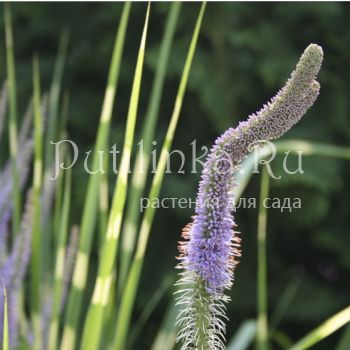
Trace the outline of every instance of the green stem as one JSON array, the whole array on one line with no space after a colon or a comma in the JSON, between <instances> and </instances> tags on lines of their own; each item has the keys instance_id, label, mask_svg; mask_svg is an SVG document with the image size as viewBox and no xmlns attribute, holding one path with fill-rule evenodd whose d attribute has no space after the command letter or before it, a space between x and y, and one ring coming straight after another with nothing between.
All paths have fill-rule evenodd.
<instances>
[{"instance_id":1,"label":"green stem","mask_svg":"<svg viewBox=\"0 0 350 350\"><path fill-rule=\"evenodd\" d=\"M265 167L262 172L260 199L258 221L258 235L257 252L258 260L257 265L258 277L257 281L258 289L257 301L258 307L257 336L257 350L268 350L268 332L267 309L267 264L266 241L267 213L267 208L265 204L265 199L268 198L269 192L269 177Z\"/></svg>"},{"instance_id":2,"label":"green stem","mask_svg":"<svg viewBox=\"0 0 350 350\"><path fill-rule=\"evenodd\" d=\"M6 35L6 49L7 71L8 78L9 100L9 139L10 147L11 167L13 183L12 194L13 207L12 224L12 228L13 236L17 234L19 228L21 212L21 200L19 184L19 175L16 162L18 150L17 129L17 100L16 77L15 69L14 50L13 40L12 23L10 5L5 2L4 7L5 33Z\"/></svg>"},{"instance_id":3,"label":"green stem","mask_svg":"<svg viewBox=\"0 0 350 350\"><path fill-rule=\"evenodd\" d=\"M197 296L195 297L194 310L194 314L196 317L196 328L198 331L197 339L198 349L205 350L211 350L210 347L209 333L208 330L213 326L210 323L211 314L210 301L210 296L206 290L203 282L198 282L197 289L198 287Z\"/></svg>"},{"instance_id":4,"label":"green stem","mask_svg":"<svg viewBox=\"0 0 350 350\"><path fill-rule=\"evenodd\" d=\"M40 288L43 284L43 243L41 225L41 202L42 172L43 165L42 156L42 126L41 101L40 80L39 63L37 58L35 57L33 61L33 104L34 126L34 161L33 184L33 203L34 207L33 230L32 248L31 271L31 290L32 314L35 336L35 348L39 350L41 341L41 325L40 321L41 305L41 301Z\"/></svg>"},{"instance_id":5,"label":"green stem","mask_svg":"<svg viewBox=\"0 0 350 350\"><path fill-rule=\"evenodd\" d=\"M52 319L51 320L49 335L49 350L57 350L57 342L59 327L59 319L61 308L62 294L64 281L66 249L69 217L70 206L71 186L71 172L69 169L65 177L63 203L60 212L60 222L58 234L57 254L56 255L55 270L53 294ZM71 158L67 155L68 163Z\"/></svg>"}]
</instances>

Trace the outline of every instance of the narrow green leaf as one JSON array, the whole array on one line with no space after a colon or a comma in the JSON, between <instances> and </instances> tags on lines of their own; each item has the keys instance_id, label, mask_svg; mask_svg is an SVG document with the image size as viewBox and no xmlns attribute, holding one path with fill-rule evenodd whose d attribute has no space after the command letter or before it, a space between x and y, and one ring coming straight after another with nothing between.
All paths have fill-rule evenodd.
<instances>
[{"instance_id":1,"label":"narrow green leaf","mask_svg":"<svg viewBox=\"0 0 350 350\"><path fill-rule=\"evenodd\" d=\"M8 94L8 86L6 80L1 87L0 96L0 139L1 139L5 124L6 114L7 114Z\"/></svg>"},{"instance_id":2,"label":"narrow green leaf","mask_svg":"<svg viewBox=\"0 0 350 350\"><path fill-rule=\"evenodd\" d=\"M54 280L53 296L52 315L49 333L49 350L56 350L58 345L57 339L59 327L62 296L64 281L64 274L66 251L67 237L70 206L71 186L71 170L69 169L66 174L65 179L63 201L60 213L60 225L58 235L58 245L56 253L55 271ZM69 163L71 158L67 156Z\"/></svg>"},{"instance_id":3,"label":"narrow green leaf","mask_svg":"<svg viewBox=\"0 0 350 350\"><path fill-rule=\"evenodd\" d=\"M303 155L307 156L316 155L347 159L350 159L350 148L346 147L336 146L328 144L313 142L301 140L286 140L284 141L279 141L275 143L277 148L277 152L282 153L289 151L303 151Z\"/></svg>"},{"instance_id":4,"label":"narrow green leaf","mask_svg":"<svg viewBox=\"0 0 350 350\"><path fill-rule=\"evenodd\" d=\"M147 321L165 294L173 285L174 281L173 277L168 276L168 277L164 279L160 286L156 289L152 296L150 297L134 327L133 327L128 343L128 348L133 348L133 343L138 337Z\"/></svg>"},{"instance_id":5,"label":"narrow green leaf","mask_svg":"<svg viewBox=\"0 0 350 350\"><path fill-rule=\"evenodd\" d=\"M282 293L282 294L275 306L274 310L271 315L270 322L270 329L277 329L279 324L289 307L296 293L300 287L303 276L299 274L291 279Z\"/></svg>"},{"instance_id":6,"label":"narrow green leaf","mask_svg":"<svg viewBox=\"0 0 350 350\"><path fill-rule=\"evenodd\" d=\"M18 151L17 118L17 100L16 77L15 69L14 48L12 26L11 12L9 3L4 3L4 16L5 24L6 46L7 75L8 77L7 81L9 93L9 128L8 126L10 148L11 168L13 181L12 198L13 203L12 228L13 235L15 235L19 228L21 213L21 200L19 184L19 176L16 161Z\"/></svg>"},{"instance_id":7,"label":"narrow green leaf","mask_svg":"<svg viewBox=\"0 0 350 350\"><path fill-rule=\"evenodd\" d=\"M350 349L350 325L348 326L347 326L335 350L346 350Z\"/></svg>"},{"instance_id":8,"label":"narrow green leaf","mask_svg":"<svg viewBox=\"0 0 350 350\"><path fill-rule=\"evenodd\" d=\"M9 335L8 316L8 312L7 295L5 286L3 280L0 281L2 281L2 285L4 302L3 327L3 331L2 329L3 335L3 350L9 350Z\"/></svg>"},{"instance_id":9,"label":"narrow green leaf","mask_svg":"<svg viewBox=\"0 0 350 350\"><path fill-rule=\"evenodd\" d=\"M280 349L283 350L289 350L289 349L292 345L292 343L289 337L283 332L275 330L270 330L269 334L269 338L271 342L277 344Z\"/></svg>"},{"instance_id":10,"label":"narrow green leaf","mask_svg":"<svg viewBox=\"0 0 350 350\"><path fill-rule=\"evenodd\" d=\"M267 309L267 264L266 241L267 213L267 208L264 201L269 196L269 176L265 166L262 171L260 198L258 218L257 250L257 271L258 275L257 282L257 296L258 298L257 303L258 307L257 318L257 350L268 350L268 332Z\"/></svg>"},{"instance_id":11,"label":"narrow green leaf","mask_svg":"<svg viewBox=\"0 0 350 350\"><path fill-rule=\"evenodd\" d=\"M41 199L42 177L43 162L42 157L42 125L41 101L40 78L39 63L37 58L34 58L33 63L33 104L34 126L34 160L33 183L33 202L34 210L32 246L31 269L31 306L35 337L36 348L40 348L41 334L41 324L40 322L41 304L40 288L43 284L43 243L41 231Z\"/></svg>"},{"instance_id":12,"label":"narrow green leaf","mask_svg":"<svg viewBox=\"0 0 350 350\"><path fill-rule=\"evenodd\" d=\"M139 221L140 212L139 211L139 200L144 191L150 160L149 156L151 149L155 131L163 89L165 79L168 60L177 22L181 7L181 2L173 2L170 7L165 29L159 54L155 76L151 91L150 100L145 116L145 121L143 125L141 134L142 140L142 145L141 152L137 152L136 158L131 181L125 220L123 227L123 234L121 240L121 253L119 286L123 286L129 267L131 258L135 247L136 237Z\"/></svg>"},{"instance_id":13,"label":"narrow green leaf","mask_svg":"<svg viewBox=\"0 0 350 350\"><path fill-rule=\"evenodd\" d=\"M57 117L59 113L59 103L64 69L66 57L69 38L69 33L67 29L64 29L61 35L56 56L48 100L47 114L44 116L47 126L45 135L42 135L44 144L43 153L43 198L49 198L53 186L51 178L55 169L54 158L55 149L50 143L50 141L57 141L56 138L60 135L61 131L60 126L57 122ZM46 275L52 276L52 266L53 262L51 258L50 251L53 246L53 236L50 234L46 234L42 236L43 252L44 250L43 260L49 262L44 266ZM53 232L53 223L52 218L47 215L43 215L43 232ZM61 193L55 193L59 196Z\"/></svg>"},{"instance_id":14,"label":"narrow green leaf","mask_svg":"<svg viewBox=\"0 0 350 350\"><path fill-rule=\"evenodd\" d=\"M116 332L114 341L113 348L118 349L123 349L125 345L126 337L129 328L131 313L133 307L141 271L146 248L155 212L155 208L149 206L146 210L142 221L135 255L131 265L125 288L122 294L121 303L117 318ZM192 62L195 51L201 25L205 9L205 3L203 3L199 13L189 49L175 102L173 113L170 122L165 138L156 171L152 183L149 196L150 202L159 196L162 182L167 161L174 136L180 113Z\"/></svg>"},{"instance_id":15,"label":"narrow green leaf","mask_svg":"<svg viewBox=\"0 0 350 350\"><path fill-rule=\"evenodd\" d=\"M116 256L121 227L123 213L126 199L128 182L128 175L135 128L142 75L150 8L150 4L148 4L146 16L137 60L130 100L125 133L125 137L120 165L108 223L107 230L101 254L97 278L94 289L93 295L89 306L83 333L81 349L98 349L100 341L105 311L109 299L111 287L111 282L113 278L114 264Z\"/></svg>"},{"instance_id":16,"label":"narrow green leaf","mask_svg":"<svg viewBox=\"0 0 350 350\"><path fill-rule=\"evenodd\" d=\"M243 322L229 343L227 347L227 350L246 350L251 344L253 342L256 335L257 324L255 320L248 320L244 322Z\"/></svg>"},{"instance_id":17,"label":"narrow green leaf","mask_svg":"<svg viewBox=\"0 0 350 350\"><path fill-rule=\"evenodd\" d=\"M61 214L62 204L64 193L63 189L64 187L64 178L63 173L60 173L56 181L55 188L55 197L53 218L53 222L52 227L53 225L54 240L53 245L56 249L58 246L58 240L57 236L60 231L61 221ZM69 97L66 92L63 99L61 115L61 125L59 126L60 134L60 139L65 139L66 129L66 124L69 108ZM64 162L64 158L65 148L62 153L60 152L61 157L60 162ZM54 250L57 251L57 249Z\"/></svg>"},{"instance_id":18,"label":"narrow green leaf","mask_svg":"<svg viewBox=\"0 0 350 350\"><path fill-rule=\"evenodd\" d=\"M350 305L344 309L333 316L327 320L314 330L308 334L291 347L290 350L302 350L307 349L316 344L330 335L346 324L350 322Z\"/></svg>"},{"instance_id":19,"label":"narrow green leaf","mask_svg":"<svg viewBox=\"0 0 350 350\"><path fill-rule=\"evenodd\" d=\"M275 142L276 150L277 153L283 153L290 150L292 154L297 151L302 151L304 156L320 156L331 157L350 160L350 148L346 147L336 146L328 144L311 142L303 140L287 140ZM256 163L267 157L271 156L273 149L266 145L251 153L242 163L241 170L237 175L237 181L238 185L234 188L235 197L239 198L247 185L256 167Z\"/></svg>"},{"instance_id":20,"label":"narrow green leaf","mask_svg":"<svg viewBox=\"0 0 350 350\"><path fill-rule=\"evenodd\" d=\"M91 175L89 179L82 217L80 233L79 245L76 264L74 268L72 285L69 295L67 304L65 322L61 346L61 350L73 350L75 346L77 331L79 324L84 292L86 286L89 263L89 258L98 208L98 200L100 180L100 175ZM99 163L97 151L105 150L107 147L110 124L119 75L121 59L124 45L126 29L130 11L131 3L127 2L124 6L118 29L116 36L109 72L107 84L102 108L93 158L93 169L97 168Z\"/></svg>"},{"instance_id":21,"label":"narrow green leaf","mask_svg":"<svg viewBox=\"0 0 350 350\"><path fill-rule=\"evenodd\" d=\"M101 174L100 184L99 189L99 231L100 235L99 235L101 247L103 243L105 234L107 229L108 220L109 202L108 193L109 189L108 178L108 174L109 162L108 157L105 153L103 167L105 172Z\"/></svg>"},{"instance_id":22,"label":"narrow green leaf","mask_svg":"<svg viewBox=\"0 0 350 350\"><path fill-rule=\"evenodd\" d=\"M170 302L159 330L155 339L152 345L151 350L170 350L174 349L176 340L176 318L178 313L178 309L174 305L172 302Z\"/></svg>"},{"instance_id":23,"label":"narrow green leaf","mask_svg":"<svg viewBox=\"0 0 350 350\"><path fill-rule=\"evenodd\" d=\"M53 76L50 89L49 98L48 114L47 127L46 142L45 155L45 182L49 182L52 170L53 159L54 155L53 152L52 147L49 147L50 141L54 141L58 135L57 130L60 130L57 127L57 119L60 95L65 62L66 57L69 38L69 33L66 28L62 33L60 39L55 63Z\"/></svg>"}]
</instances>

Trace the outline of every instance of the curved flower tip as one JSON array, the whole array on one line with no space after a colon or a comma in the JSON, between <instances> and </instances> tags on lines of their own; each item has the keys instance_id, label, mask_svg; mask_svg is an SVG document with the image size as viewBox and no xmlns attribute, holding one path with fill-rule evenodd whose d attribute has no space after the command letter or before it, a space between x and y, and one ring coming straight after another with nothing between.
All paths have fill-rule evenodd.
<instances>
[{"instance_id":1,"label":"curved flower tip","mask_svg":"<svg viewBox=\"0 0 350 350\"><path fill-rule=\"evenodd\" d=\"M297 71L299 66L300 66L301 70L305 71L305 70L309 72L310 74L310 78L314 79L317 75L321 67L321 66L323 59L323 51L322 47L316 44L310 44L305 50L300 59L297 66Z\"/></svg>"},{"instance_id":2,"label":"curved flower tip","mask_svg":"<svg viewBox=\"0 0 350 350\"><path fill-rule=\"evenodd\" d=\"M179 243L180 259L179 268L183 269L178 285L185 285L177 302L182 308L178 318L179 331L178 338L183 344L182 349L190 349L209 350L224 349L224 339L225 325L223 321L224 315L224 303L229 299L223 292L231 287L234 277L233 272L237 263L236 258L239 254L240 239L234 229L235 225L232 213L232 205L234 201L231 197L235 174L242 160L252 149L251 145L264 140L276 139L282 135L298 122L315 101L319 93L320 86L316 79L321 66L323 55L322 48L314 43L306 48L290 78L285 85L262 109L248 117L247 121L242 122L235 128L230 128L216 140L208 156L204 166L198 192L196 208L192 223L185 228L182 235L184 242Z\"/></svg>"}]
</instances>

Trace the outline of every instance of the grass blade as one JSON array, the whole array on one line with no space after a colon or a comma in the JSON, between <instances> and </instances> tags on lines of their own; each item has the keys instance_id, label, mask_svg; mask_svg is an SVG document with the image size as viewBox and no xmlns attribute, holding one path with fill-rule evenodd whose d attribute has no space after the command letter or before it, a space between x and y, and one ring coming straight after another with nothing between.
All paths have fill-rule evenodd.
<instances>
[{"instance_id":1,"label":"grass blade","mask_svg":"<svg viewBox=\"0 0 350 350\"><path fill-rule=\"evenodd\" d=\"M46 144L47 145L57 137L57 118L59 101L60 95L65 62L69 38L69 34L68 30L64 30L61 35L56 59L54 69L53 77L50 89L49 99L47 127ZM51 181L50 178L52 169L53 159L53 152L51 147L46 147L45 152L45 181Z\"/></svg>"},{"instance_id":2,"label":"grass blade","mask_svg":"<svg viewBox=\"0 0 350 350\"><path fill-rule=\"evenodd\" d=\"M157 335L151 348L151 350L171 350L175 347L176 337L176 326L175 328L177 313L178 309L171 303L170 303L165 314L165 316Z\"/></svg>"},{"instance_id":3,"label":"grass blade","mask_svg":"<svg viewBox=\"0 0 350 350\"><path fill-rule=\"evenodd\" d=\"M49 350L55 350L57 347L57 340L59 324L59 319L61 308L61 304L64 281L64 275L66 251L67 237L69 216L71 188L71 172L69 169L65 177L63 200L60 216L60 223L58 235L58 243L55 267L53 295L52 316L50 327L49 340Z\"/></svg>"},{"instance_id":4,"label":"grass blade","mask_svg":"<svg viewBox=\"0 0 350 350\"><path fill-rule=\"evenodd\" d=\"M350 148L348 147L335 146L330 144L319 143L302 140L287 140L275 142L276 150L277 153L283 153L287 151L291 151L291 153L298 151L302 151L304 156L320 156L331 157L350 160ZM241 167L242 171L237 174L237 180L238 186L235 187L234 191L236 199L240 197L248 183L256 167L256 163L265 158L271 156L272 149L268 146L263 146L250 154L242 163Z\"/></svg>"},{"instance_id":5,"label":"grass blade","mask_svg":"<svg viewBox=\"0 0 350 350\"><path fill-rule=\"evenodd\" d=\"M122 156L120 165L108 223L107 230L101 254L97 278L94 289L93 295L88 310L82 338L81 349L98 349L100 341L105 310L109 300L114 267L121 227L123 213L126 200L129 168L136 121L144 58L150 9L150 4L148 4L146 16L137 60L130 100Z\"/></svg>"},{"instance_id":6,"label":"grass blade","mask_svg":"<svg viewBox=\"0 0 350 350\"><path fill-rule=\"evenodd\" d=\"M61 350L73 350L75 345L80 316L82 305L84 290L86 285L89 261L89 257L96 220L98 205L98 199L100 180L99 175L90 175L86 197L83 210L77 259L74 269L72 286L69 294L66 312L65 324L63 334L61 346ZM124 6L116 37L113 53L109 70L108 80L102 108L93 158L93 169L97 168L98 164L98 156L97 151L106 149L107 145L112 113L119 75L121 59L124 45L126 29L130 11L131 3L127 2Z\"/></svg>"},{"instance_id":7,"label":"grass blade","mask_svg":"<svg viewBox=\"0 0 350 350\"><path fill-rule=\"evenodd\" d=\"M35 348L40 349L41 329L41 324L40 320L41 306L40 288L43 284L43 243L41 225L41 202L42 172L43 165L42 156L42 122L41 101L40 78L39 63L37 58L34 58L33 63L33 104L34 126L34 161L33 184L33 202L34 210L32 247L31 268L31 305L32 315L35 337Z\"/></svg>"},{"instance_id":8,"label":"grass blade","mask_svg":"<svg viewBox=\"0 0 350 350\"><path fill-rule=\"evenodd\" d=\"M21 200L19 182L19 176L16 162L18 150L17 129L17 97L16 80L13 39L12 24L10 5L8 3L4 3L4 12L6 43L6 55L7 67L9 99L9 140L10 146L11 168L13 181L12 196L13 207L12 224L12 231L14 235L18 232L21 214Z\"/></svg>"},{"instance_id":9,"label":"grass blade","mask_svg":"<svg viewBox=\"0 0 350 350\"><path fill-rule=\"evenodd\" d=\"M137 152L135 163L133 171L128 202L121 241L120 279L120 287L125 280L135 246L136 236L139 220L139 200L143 193L147 177L145 175L148 171L150 161L149 156L151 149L162 95L169 55L177 22L181 7L181 2L173 2L170 8L160 50L154 81L151 92L150 100L145 117L145 122L142 129L142 145L141 152Z\"/></svg>"},{"instance_id":10,"label":"grass blade","mask_svg":"<svg viewBox=\"0 0 350 350\"><path fill-rule=\"evenodd\" d=\"M348 325L344 331L344 333L341 338L338 345L337 346L335 350L348 350L350 347L350 324L349 327Z\"/></svg>"},{"instance_id":11,"label":"grass blade","mask_svg":"<svg viewBox=\"0 0 350 350\"><path fill-rule=\"evenodd\" d=\"M113 347L116 349L124 349L125 345L126 337L129 328L131 313L133 307L146 248L155 212L155 208L149 206L146 210L141 225L140 232L136 251L127 280L125 289L123 290L121 303L117 318L116 332ZM180 113L192 62L195 51L201 25L205 9L205 3L203 3L199 13L187 56L178 91L173 112L163 145L156 171L153 179L149 196L150 202L159 196L162 182L167 161L174 136Z\"/></svg>"},{"instance_id":12,"label":"grass blade","mask_svg":"<svg viewBox=\"0 0 350 350\"><path fill-rule=\"evenodd\" d=\"M61 214L62 204L64 193L63 189L64 187L64 178L63 173L60 173L56 181L55 188L55 199L54 204L52 224L54 236L53 239L54 241L52 245L54 247L54 251L57 251L58 243L59 240L58 235L60 231L61 223ZM60 134L60 139L65 139L66 129L66 122L69 111L69 95L66 93L63 98L62 109L60 113L61 117L61 125L59 126ZM64 162L64 150L61 157L60 162Z\"/></svg>"},{"instance_id":13,"label":"grass blade","mask_svg":"<svg viewBox=\"0 0 350 350\"><path fill-rule=\"evenodd\" d=\"M270 328L276 330L278 326L289 307L295 295L300 288L303 276L298 274L298 275L291 279L291 280L287 285L275 307L275 308L271 315L270 322Z\"/></svg>"},{"instance_id":14,"label":"grass blade","mask_svg":"<svg viewBox=\"0 0 350 350\"><path fill-rule=\"evenodd\" d=\"M55 167L54 160L54 148L50 146L50 141L56 141L57 136L60 136L61 130L60 126L57 122L57 118L59 110L59 103L64 69L66 57L69 38L69 32L65 29L61 34L54 66L54 70L48 100L48 110L43 124L47 123L46 133L43 137L44 142L43 179L43 198L51 198L52 188L53 186L51 178ZM46 261L52 260L49 252L53 248L52 235L46 234L42 236L43 241L44 253L43 259ZM43 231L48 232L53 232L53 226L54 222L45 214L45 210L43 210ZM46 277L50 278L52 274L52 264L45 264L45 269L44 273ZM51 209L51 201L49 200L47 204L46 212ZM58 196L61 194L55 192Z\"/></svg>"},{"instance_id":15,"label":"grass blade","mask_svg":"<svg viewBox=\"0 0 350 350\"><path fill-rule=\"evenodd\" d=\"M307 349L314 345L333 333L346 324L350 322L350 305L344 309L333 316L327 320L314 330L308 334L291 347L290 350L302 350Z\"/></svg>"},{"instance_id":16,"label":"grass blade","mask_svg":"<svg viewBox=\"0 0 350 350\"><path fill-rule=\"evenodd\" d=\"M2 282L3 288L4 309L3 322L3 350L9 350L9 333L8 316L8 312L7 295L5 286L3 281L1 280Z\"/></svg>"},{"instance_id":17,"label":"grass blade","mask_svg":"<svg viewBox=\"0 0 350 350\"><path fill-rule=\"evenodd\" d=\"M109 189L108 178L108 168L109 164L108 157L104 155L104 165L105 172L101 174L99 190L99 240L102 247L104 238L107 228L108 221L109 203L109 198L108 193Z\"/></svg>"},{"instance_id":18,"label":"grass blade","mask_svg":"<svg viewBox=\"0 0 350 350\"><path fill-rule=\"evenodd\" d=\"M169 276L163 280L161 285L157 288L153 294L149 299L138 320L132 330L128 344L130 348L133 348L133 343L138 337L147 321L158 304L165 294L174 283L174 278Z\"/></svg>"},{"instance_id":19,"label":"grass blade","mask_svg":"<svg viewBox=\"0 0 350 350\"><path fill-rule=\"evenodd\" d=\"M5 81L2 86L0 93L0 139L1 139L3 131L5 124L5 120L7 111L8 95L8 89L7 82Z\"/></svg>"},{"instance_id":20,"label":"grass blade","mask_svg":"<svg viewBox=\"0 0 350 350\"><path fill-rule=\"evenodd\" d=\"M278 153L283 153L287 151L294 150L298 150L303 151L303 155L309 156L314 155L325 156L346 159L350 160L350 147L333 146L335 145L307 141L301 140L286 140L284 141L280 141L275 143Z\"/></svg>"},{"instance_id":21,"label":"grass blade","mask_svg":"<svg viewBox=\"0 0 350 350\"><path fill-rule=\"evenodd\" d=\"M268 350L268 333L267 310L267 264L266 241L267 213L267 208L265 204L265 199L268 198L269 192L269 176L265 166L262 171L261 187L259 208L258 221L258 243L257 260L258 258L257 266L258 276L257 280L258 290L258 298L257 302L258 306L257 325L257 350Z\"/></svg>"},{"instance_id":22,"label":"grass blade","mask_svg":"<svg viewBox=\"0 0 350 350\"><path fill-rule=\"evenodd\" d=\"M248 349L248 348L253 341L256 335L256 333L257 325L255 320L248 320L244 322L243 322L230 342L227 347L227 350L244 350Z\"/></svg>"},{"instance_id":23,"label":"grass blade","mask_svg":"<svg viewBox=\"0 0 350 350\"><path fill-rule=\"evenodd\" d=\"M289 350L289 349L292 345L292 343L289 337L284 333L280 331L274 330L270 330L269 334L270 340L273 343L277 344L278 346L281 350Z\"/></svg>"}]
</instances>

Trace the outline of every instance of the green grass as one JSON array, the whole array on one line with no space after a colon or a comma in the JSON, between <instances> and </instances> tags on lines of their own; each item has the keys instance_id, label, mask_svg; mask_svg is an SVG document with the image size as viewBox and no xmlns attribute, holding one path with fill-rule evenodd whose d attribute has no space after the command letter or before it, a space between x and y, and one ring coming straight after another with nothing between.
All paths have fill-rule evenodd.
<instances>
[{"instance_id":1,"label":"green grass","mask_svg":"<svg viewBox=\"0 0 350 350\"><path fill-rule=\"evenodd\" d=\"M165 312L165 314L157 334L152 345L151 350L170 350L174 349L175 345L176 333L176 327L174 327L176 320L178 309L174 306L173 302L170 302Z\"/></svg>"},{"instance_id":2,"label":"green grass","mask_svg":"<svg viewBox=\"0 0 350 350\"><path fill-rule=\"evenodd\" d=\"M312 331L300 340L289 349L291 350L304 350L309 348L316 344L330 335L345 325L350 322L350 305L348 307L337 313L324 322L318 327Z\"/></svg>"},{"instance_id":3,"label":"green grass","mask_svg":"<svg viewBox=\"0 0 350 350\"><path fill-rule=\"evenodd\" d=\"M118 312L115 336L113 346L116 349L124 349L129 327L131 314L134 303L148 240L152 225L155 213L155 208L149 205L145 211L141 224L137 246L128 277L122 294L122 298ZM179 118L185 92L189 76L190 70L196 47L199 33L205 9L205 3L203 3L200 10L190 45L185 64L175 101L174 107L157 166L155 174L152 181L150 192L148 198L151 201L159 197L165 169L171 146Z\"/></svg>"},{"instance_id":4,"label":"green grass","mask_svg":"<svg viewBox=\"0 0 350 350\"><path fill-rule=\"evenodd\" d=\"M127 196L128 176L137 115L139 96L140 92L147 33L150 8L149 3L147 10L135 71L128 112L123 149L110 213L105 237L102 248L97 277L95 284L92 298L88 310L84 327L81 345L81 349L97 349L99 346L103 325L104 316L110 295L111 285L113 279L114 267L121 229L123 213Z\"/></svg>"},{"instance_id":5,"label":"green grass","mask_svg":"<svg viewBox=\"0 0 350 350\"><path fill-rule=\"evenodd\" d=\"M33 229L32 248L31 271L31 277L32 281L31 285L32 317L34 329L36 346L38 348L40 347L41 331L41 307L42 303L40 286L43 286L43 275L44 271L43 264L43 241L41 227L42 214L41 197L43 162L43 158L42 131L43 125L41 107L41 96L40 79L39 62L37 58L34 58L33 63L33 96L34 134L34 160L33 183L33 200L34 210Z\"/></svg>"},{"instance_id":6,"label":"green grass","mask_svg":"<svg viewBox=\"0 0 350 350\"><path fill-rule=\"evenodd\" d=\"M343 334L338 344L337 345L336 350L346 350L350 348L350 326L349 324L343 332Z\"/></svg>"},{"instance_id":7,"label":"green grass","mask_svg":"<svg viewBox=\"0 0 350 350\"><path fill-rule=\"evenodd\" d=\"M17 118L17 95L16 78L14 52L14 43L12 27L11 12L9 4L5 3L4 6L4 11L6 52L7 74L7 82L9 94L9 120L8 127L11 164L11 169L13 181L12 200L14 209L12 219L12 231L14 237L16 235L19 228L21 212L21 199L19 185L19 177L16 160L18 151Z\"/></svg>"},{"instance_id":8,"label":"green grass","mask_svg":"<svg viewBox=\"0 0 350 350\"><path fill-rule=\"evenodd\" d=\"M73 350L76 342L77 332L81 315L81 311L84 293L87 281L87 277L89 266L89 259L98 208L98 201L100 181L100 177L96 175L90 176L84 205L80 230L80 235L78 253L76 263L74 269L72 287L69 294L64 328L61 345L61 350ZM98 167L98 156L97 151L106 149L107 145L113 109L117 88L123 50L127 25L131 7L131 3L125 3L123 11L116 36L108 77L97 136L92 164L94 169Z\"/></svg>"},{"instance_id":9,"label":"green grass","mask_svg":"<svg viewBox=\"0 0 350 350\"><path fill-rule=\"evenodd\" d=\"M227 347L227 350L246 350L254 340L256 336L257 325L255 320L248 320L244 322L241 325L237 330Z\"/></svg>"},{"instance_id":10,"label":"green grass","mask_svg":"<svg viewBox=\"0 0 350 350\"><path fill-rule=\"evenodd\" d=\"M62 301L64 284L65 270L65 259L67 252L66 248L67 244L68 229L71 193L71 172L69 169L65 176L62 207L60 209L60 218L58 230L57 245L55 264L52 311L52 317L50 325L49 338L49 350L54 350L57 348L59 327L60 325L60 317L62 306ZM69 162L70 157L67 156Z\"/></svg>"},{"instance_id":11,"label":"green grass","mask_svg":"<svg viewBox=\"0 0 350 350\"><path fill-rule=\"evenodd\" d=\"M165 29L159 54L159 58L154 80L150 94L150 98L141 132L142 140L142 151L137 153L132 175L128 198L129 198L125 216L125 222L123 225L123 233L121 243L120 280L121 285L124 283L130 267L130 262L134 253L140 214L139 207L139 202L141 197L144 192L150 160L150 154L154 138L161 100L163 92L167 66L177 22L181 7L181 2L173 2L170 7Z\"/></svg>"},{"instance_id":12,"label":"green grass","mask_svg":"<svg viewBox=\"0 0 350 350\"><path fill-rule=\"evenodd\" d=\"M7 297L6 288L2 280L2 289L4 301L4 306L3 317L4 321L3 328L2 333L3 331L3 346L2 344L3 350L9 350L9 335L8 316L8 312Z\"/></svg>"},{"instance_id":13,"label":"green grass","mask_svg":"<svg viewBox=\"0 0 350 350\"><path fill-rule=\"evenodd\" d=\"M198 6L198 13L172 109L155 174L149 177L150 155L163 99L173 98L164 91L174 39L180 27L183 3L175 2L169 5L158 53L156 68L145 111L139 107L145 60L148 29L152 19L152 6L140 5L145 11L143 31L139 33L140 41L131 89L119 171L113 186L109 183L110 173L89 176L81 217L72 217L72 213L81 213L72 209L75 192L75 174L72 168L59 176L54 186L50 179L54 165L54 154L50 142L68 137L65 124L69 118L69 93L62 93L70 33L66 27L61 34L51 84L42 84L49 87L47 114L45 110L45 96L42 92L38 55L33 59L33 99L29 114L23 119L18 118L15 57L10 5L4 5L8 100L9 104L8 123L9 152L13 185L11 199L13 210L10 247L16 235L22 230L22 196L17 166L19 154L18 145L26 140L25 134L32 134L34 141L33 169L30 184L33 188L33 220L32 253L28 278L17 291L20 296L19 307L21 335L21 349L34 349L63 350L132 349L137 346L150 318L167 302L167 308L162 314L162 319L149 342L151 350L169 350L175 348L177 309L170 294L176 271L168 275L153 292L133 323L133 316L149 242L157 209L150 204L142 214L139 209L140 199L146 195L150 203L160 197L167 164L181 114L206 7L205 2ZM268 312L268 275L267 222L268 210L263 201L269 196L269 175L263 167L261 178L257 234L257 314L255 319L243 322L227 345L228 350L247 350L256 339L256 350L268 350L274 344L290 350L304 350L314 346L350 322L350 306L345 308L331 317L292 345L288 335L280 331L279 326L290 310L295 295L301 284L301 277L296 277L285 287L270 316ZM117 91L129 19L132 9L131 3L125 3L118 23L93 153L91 169L99 166L99 151L107 151L114 108L118 103ZM337 158L350 161L350 148L301 140L288 140L275 142L277 153L303 151L304 156ZM238 174L235 193L237 200L243 193L254 171L254 161L271 156L269 147L263 147L245 159L242 165L243 171ZM8 297L12 291L3 285L4 303L3 350L10 350ZM72 275L67 261L78 230L79 232L76 257ZM350 347L350 328L346 327L336 350L344 350ZM136 134L143 140L141 153L135 153ZM34 333L34 344L28 345L25 338L32 326ZM66 148L61 154L60 162L70 163L70 156ZM42 199L50 196L53 187L54 200L52 208ZM49 316L44 313L49 297L53 307ZM48 344L42 332L43 324L48 330ZM71 224L79 221L80 227L72 233ZM107 157L104 157L104 169L110 168ZM66 285L71 286L65 303ZM18 120L21 120L21 130L18 134ZM97 271L94 270L93 260L97 261ZM33 115L33 129L29 128ZM146 194L147 183L151 186ZM109 193L113 193L110 204ZM141 132L137 134L139 124Z\"/></svg>"}]
</instances>

